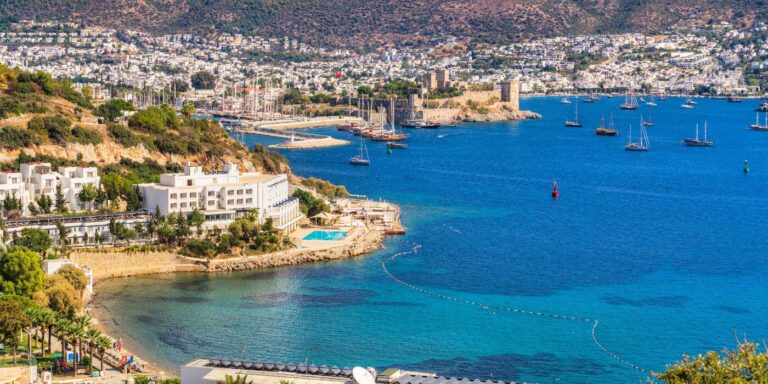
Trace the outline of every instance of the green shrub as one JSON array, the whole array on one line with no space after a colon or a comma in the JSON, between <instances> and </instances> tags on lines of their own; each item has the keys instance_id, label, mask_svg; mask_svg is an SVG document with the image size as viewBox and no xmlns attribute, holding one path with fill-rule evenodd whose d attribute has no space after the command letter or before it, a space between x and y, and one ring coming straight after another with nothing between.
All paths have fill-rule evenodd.
<instances>
[{"instance_id":1,"label":"green shrub","mask_svg":"<svg viewBox=\"0 0 768 384\"><path fill-rule=\"evenodd\" d=\"M73 141L82 144L99 144L103 142L102 134L95 130L79 126L75 126L71 131Z\"/></svg>"},{"instance_id":2,"label":"green shrub","mask_svg":"<svg viewBox=\"0 0 768 384\"><path fill-rule=\"evenodd\" d=\"M42 137L46 137L53 143L61 145L65 145L67 143L71 133L71 122L67 119L60 116L36 116L28 122L28 130L41 136Z\"/></svg>"},{"instance_id":3,"label":"green shrub","mask_svg":"<svg viewBox=\"0 0 768 384\"><path fill-rule=\"evenodd\" d=\"M159 137L155 138L154 143L157 148L160 152L174 154L185 154L188 152L188 148L187 144L177 138L166 136L168 135L164 135Z\"/></svg>"},{"instance_id":4,"label":"green shrub","mask_svg":"<svg viewBox=\"0 0 768 384\"><path fill-rule=\"evenodd\" d=\"M6 127L0 127L0 137L3 137L0 141L0 147L11 150L30 147L30 146L40 144L40 139L38 135L26 130L8 126Z\"/></svg>"},{"instance_id":5,"label":"green shrub","mask_svg":"<svg viewBox=\"0 0 768 384\"><path fill-rule=\"evenodd\" d=\"M141 140L135 136L131 130L125 127L118 124L109 124L108 129L109 135L118 143L125 147L133 147L139 144Z\"/></svg>"}]
</instances>

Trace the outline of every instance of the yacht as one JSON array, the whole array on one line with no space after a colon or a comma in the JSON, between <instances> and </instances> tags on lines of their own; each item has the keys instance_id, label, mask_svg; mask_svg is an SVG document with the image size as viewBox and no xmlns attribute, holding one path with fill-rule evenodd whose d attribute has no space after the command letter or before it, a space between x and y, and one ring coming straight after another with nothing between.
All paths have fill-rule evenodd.
<instances>
[{"instance_id":1,"label":"yacht","mask_svg":"<svg viewBox=\"0 0 768 384\"><path fill-rule=\"evenodd\" d=\"M625 145L625 150L630 151L649 151L650 146L647 134L645 127L642 123L642 118L641 121L640 128L641 130L638 142L632 142L632 129L630 124L629 136L629 140L627 145Z\"/></svg>"},{"instance_id":2,"label":"yacht","mask_svg":"<svg viewBox=\"0 0 768 384\"><path fill-rule=\"evenodd\" d=\"M360 143L360 154L353 157L348 160L351 165L362 166L370 166L370 160L368 154L367 148L362 137L361 136Z\"/></svg>"},{"instance_id":3,"label":"yacht","mask_svg":"<svg viewBox=\"0 0 768 384\"><path fill-rule=\"evenodd\" d=\"M750 125L751 130L762 131L768 131L768 113L765 114L765 123L761 125L759 122L759 112L757 112L756 115L756 119L755 124Z\"/></svg>"},{"instance_id":4,"label":"yacht","mask_svg":"<svg viewBox=\"0 0 768 384\"><path fill-rule=\"evenodd\" d=\"M707 147L714 145L714 141L707 141L707 123L705 120L704 127L704 135L703 139L699 139L699 127L697 123L696 127L696 131L695 138L685 138L683 141L684 144L688 146Z\"/></svg>"},{"instance_id":5,"label":"yacht","mask_svg":"<svg viewBox=\"0 0 768 384\"><path fill-rule=\"evenodd\" d=\"M613 122L612 114L611 113L610 120L610 125L607 129L604 125L604 117L601 117L601 122L600 127L599 127L595 130L595 134L601 136L616 136L618 132L617 131L614 127Z\"/></svg>"},{"instance_id":6,"label":"yacht","mask_svg":"<svg viewBox=\"0 0 768 384\"><path fill-rule=\"evenodd\" d=\"M568 121L568 119L565 123L565 127L582 127L583 125L579 122L578 117L578 104L576 104L575 111L575 120L573 121Z\"/></svg>"},{"instance_id":7,"label":"yacht","mask_svg":"<svg viewBox=\"0 0 768 384\"><path fill-rule=\"evenodd\" d=\"M625 96L625 101L624 103L620 105L620 109L625 110L637 110L638 108L638 102L632 90L630 89Z\"/></svg>"}]
</instances>

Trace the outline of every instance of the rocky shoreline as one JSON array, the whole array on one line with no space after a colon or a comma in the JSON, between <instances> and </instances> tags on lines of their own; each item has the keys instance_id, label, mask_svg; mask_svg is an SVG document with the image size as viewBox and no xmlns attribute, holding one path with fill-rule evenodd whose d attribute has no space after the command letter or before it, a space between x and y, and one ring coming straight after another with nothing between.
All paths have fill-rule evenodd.
<instances>
[{"instance_id":1,"label":"rocky shoreline","mask_svg":"<svg viewBox=\"0 0 768 384\"><path fill-rule=\"evenodd\" d=\"M531 111L494 111L483 114L476 113L467 114L461 118L465 122L488 122L511 121L516 121L532 119L539 119L543 116L539 114Z\"/></svg>"}]
</instances>

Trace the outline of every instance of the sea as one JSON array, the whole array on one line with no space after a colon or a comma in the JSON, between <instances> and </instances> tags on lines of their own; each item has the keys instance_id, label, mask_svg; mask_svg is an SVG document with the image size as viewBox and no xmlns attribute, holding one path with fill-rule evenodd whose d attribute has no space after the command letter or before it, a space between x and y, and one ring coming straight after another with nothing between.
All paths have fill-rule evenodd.
<instances>
[{"instance_id":1,"label":"sea","mask_svg":"<svg viewBox=\"0 0 768 384\"><path fill-rule=\"evenodd\" d=\"M371 166L353 167L346 161L359 152L359 138L329 127L310 131L351 140L348 146L308 150L281 150L297 175L322 178L347 187L352 193L400 204L407 235L387 237L382 250L356 259L255 271L209 274L186 273L113 279L99 284L95 305L107 314L117 336L142 357L174 370L194 358L228 358L347 367L398 368L431 372L444 376L536 383L640 383L684 356L736 347L744 339L762 343L768 335L768 133L748 130L755 118L756 99L737 103L701 98L694 109L680 109L683 99L656 100L658 107L641 106L637 112L618 109L624 98L604 98L594 103L560 104L560 98L521 98L521 108L542 114L539 120L466 124L432 130L409 129L408 149L387 151L384 143L367 142ZM630 129L637 141L641 117L656 124L647 128L649 152L625 152ZM714 147L685 147L681 141L705 130ZM615 138L594 135L602 118L620 131ZM281 139L246 135L247 145L278 143ZM584 128L565 128L564 121L574 119L576 106ZM556 180L560 197L550 196Z\"/></svg>"}]
</instances>

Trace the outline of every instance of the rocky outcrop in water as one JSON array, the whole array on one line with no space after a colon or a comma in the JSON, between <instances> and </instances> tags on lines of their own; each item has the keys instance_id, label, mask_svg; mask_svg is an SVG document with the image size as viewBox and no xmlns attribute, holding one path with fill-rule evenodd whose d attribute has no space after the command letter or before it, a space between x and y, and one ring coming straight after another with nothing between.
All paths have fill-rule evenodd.
<instances>
[{"instance_id":1,"label":"rocky outcrop in water","mask_svg":"<svg viewBox=\"0 0 768 384\"><path fill-rule=\"evenodd\" d=\"M461 119L466 122L485 122L508 121L514 121L532 119L539 119L543 116L539 114L531 111L505 111L502 110L485 113L468 113Z\"/></svg>"}]
</instances>

